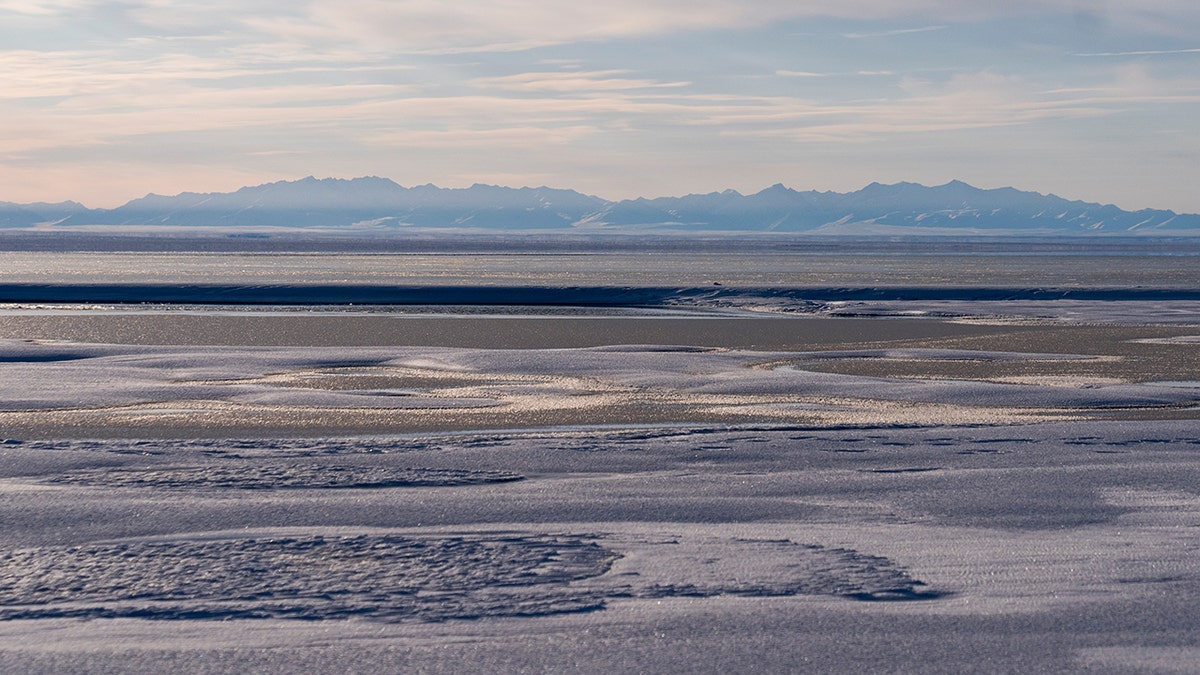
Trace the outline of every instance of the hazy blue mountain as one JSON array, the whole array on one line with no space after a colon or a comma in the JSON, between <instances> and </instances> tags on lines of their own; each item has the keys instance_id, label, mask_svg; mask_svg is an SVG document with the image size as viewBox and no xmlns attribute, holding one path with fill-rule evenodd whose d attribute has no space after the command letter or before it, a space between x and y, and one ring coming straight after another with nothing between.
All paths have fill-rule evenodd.
<instances>
[{"instance_id":1,"label":"hazy blue mountain","mask_svg":"<svg viewBox=\"0 0 1200 675\"><path fill-rule=\"evenodd\" d=\"M777 185L747 196L731 192L616 203L591 220L625 226L637 224L711 230L854 233L896 232L897 228L987 232L1010 231L1080 234L1089 232L1120 233L1156 231L1200 231L1200 215L1180 215L1164 210L1123 211L1112 205L1093 204L1007 188L984 190L956 181L941 186L927 187L911 183L888 185L874 183L854 193L801 192Z\"/></svg>"},{"instance_id":2,"label":"hazy blue mountain","mask_svg":"<svg viewBox=\"0 0 1200 675\"><path fill-rule=\"evenodd\" d=\"M846 200L846 210L855 209L850 221L871 222L883 225L960 229L964 228L991 229L1049 230L1059 232L1101 232L1110 233L1193 228L1200 227L1200 216L1180 216L1171 211L1159 210L1124 211L1114 206L1065 200L1059 197L1005 188L982 190L958 181L931 188L909 183L890 185L872 184L855 194L858 199Z\"/></svg>"},{"instance_id":3,"label":"hazy blue mountain","mask_svg":"<svg viewBox=\"0 0 1200 675\"><path fill-rule=\"evenodd\" d=\"M88 209L81 204L71 201L51 204L47 203L17 204L6 202L0 202L0 228L24 228L46 223L55 223L74 215L87 213Z\"/></svg>"},{"instance_id":4,"label":"hazy blue mountain","mask_svg":"<svg viewBox=\"0 0 1200 675\"><path fill-rule=\"evenodd\" d=\"M543 188L516 189L479 185L463 189L443 189L430 185L406 188L384 178L318 179L310 177L299 181L279 182L244 188L232 193L185 193L170 197L153 194L108 211L94 212L65 220L64 224L156 225L259 227L334 227L365 223L374 223L430 227L493 228L530 228L567 227L607 203L572 191Z\"/></svg>"},{"instance_id":5,"label":"hazy blue mountain","mask_svg":"<svg viewBox=\"0 0 1200 675\"><path fill-rule=\"evenodd\" d=\"M33 211L24 206L17 204L5 202L0 202L0 227L5 228L17 228L30 227L40 222L44 219Z\"/></svg>"},{"instance_id":6,"label":"hazy blue mountain","mask_svg":"<svg viewBox=\"0 0 1200 675\"><path fill-rule=\"evenodd\" d=\"M656 232L803 232L837 234L1127 234L1131 233L1200 234L1200 217L1163 210L1124 211L1114 206L1083 202L1009 188L979 189L957 180L934 188L906 182L889 185L875 183L851 193L797 191L778 184L748 196L732 190L678 197L642 198L612 202L570 190L545 188L511 188L477 184L467 188L447 189L426 185L405 188L385 178L324 179L308 178L243 188L231 193L185 193L173 196L148 195L111 210L89 210L75 203L25 205L0 203L0 227L22 227L60 220L62 225L166 225L196 227L310 227L341 228L364 224L387 228L413 228L507 230L558 230Z\"/></svg>"}]
</instances>

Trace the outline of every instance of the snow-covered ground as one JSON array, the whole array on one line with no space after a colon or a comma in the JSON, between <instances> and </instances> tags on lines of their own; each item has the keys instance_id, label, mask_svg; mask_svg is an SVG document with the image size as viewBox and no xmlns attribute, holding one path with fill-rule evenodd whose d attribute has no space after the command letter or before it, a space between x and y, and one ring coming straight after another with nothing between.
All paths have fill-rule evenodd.
<instances>
[{"instance_id":1,"label":"snow-covered ground","mask_svg":"<svg viewBox=\"0 0 1200 675\"><path fill-rule=\"evenodd\" d=\"M91 327L126 336L116 345L73 340L69 322L20 325L39 334L0 343L0 670L12 672L626 672L1179 672L1200 667L1200 490L1200 358L1196 325L952 323L941 320L782 318L607 317L595 334L633 337L674 333L674 343L555 347L553 335L533 349L452 346L455 326L513 328L501 318L375 316L354 330L422 320L437 339L391 347L387 337L332 346L342 333L308 334L318 316L204 317L183 324L154 311L112 315ZM136 339L154 326L190 327L169 344ZM713 344L743 320L757 347ZM552 333L573 318L523 318L522 331ZM241 338L273 324L294 346Z\"/></svg>"},{"instance_id":2,"label":"snow-covered ground","mask_svg":"<svg viewBox=\"0 0 1200 675\"><path fill-rule=\"evenodd\" d=\"M1195 491L1200 426L1195 422L1046 422L1038 425L820 428L797 426L697 426L213 441L65 440L10 442L4 446L5 553L0 558L0 662L10 671L144 672L330 669L481 670L645 669L707 672L810 667L822 670L1114 670L1194 658L1200 503Z\"/></svg>"}]
</instances>

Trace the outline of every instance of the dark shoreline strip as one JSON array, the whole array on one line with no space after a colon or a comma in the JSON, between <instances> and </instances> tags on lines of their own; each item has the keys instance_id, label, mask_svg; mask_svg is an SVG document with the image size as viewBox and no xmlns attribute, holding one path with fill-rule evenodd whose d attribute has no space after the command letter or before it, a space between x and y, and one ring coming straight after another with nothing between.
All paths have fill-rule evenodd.
<instances>
[{"instance_id":1,"label":"dark shoreline strip","mask_svg":"<svg viewBox=\"0 0 1200 675\"><path fill-rule=\"evenodd\" d=\"M750 300L835 301L955 300L959 301L1046 300L1137 301L1200 300L1200 289L1188 288L991 288L969 287L778 288L716 287L577 287L499 286L250 285L106 284L9 284L0 284L0 302L85 303L143 304L148 303L281 305L338 304L397 305L430 305L439 304L621 307L703 303L710 304Z\"/></svg>"}]
</instances>

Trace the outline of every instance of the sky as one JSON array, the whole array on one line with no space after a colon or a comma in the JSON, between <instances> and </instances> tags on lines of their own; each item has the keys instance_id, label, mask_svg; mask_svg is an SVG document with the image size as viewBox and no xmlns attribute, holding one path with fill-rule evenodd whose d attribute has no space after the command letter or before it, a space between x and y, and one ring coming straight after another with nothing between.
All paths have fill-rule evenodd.
<instances>
[{"instance_id":1,"label":"sky","mask_svg":"<svg viewBox=\"0 0 1200 675\"><path fill-rule=\"evenodd\" d=\"M609 199L666 196L734 189L750 194L779 182L799 190L853 191L875 181L941 184L956 178L984 188L1008 186L1135 209L1152 207L1200 214L1200 1L1184 0L610 0L586 3L542 0L0 0L0 202L79 200L90 207L112 207L149 193L212 192L279 180L376 175L407 185L467 186L474 183L570 188Z\"/></svg>"}]
</instances>

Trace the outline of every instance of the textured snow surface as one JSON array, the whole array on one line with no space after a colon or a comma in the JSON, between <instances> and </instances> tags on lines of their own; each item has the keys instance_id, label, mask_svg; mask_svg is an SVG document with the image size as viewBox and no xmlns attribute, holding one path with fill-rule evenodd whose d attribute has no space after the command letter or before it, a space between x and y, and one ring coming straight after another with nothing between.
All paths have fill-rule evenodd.
<instances>
[{"instance_id":1,"label":"textured snow surface","mask_svg":"<svg viewBox=\"0 0 1200 675\"><path fill-rule=\"evenodd\" d=\"M0 348L0 671L39 673L216 672L789 672L1136 672L1191 662L1200 651L1200 536L1199 389L1181 384L1195 377L1194 329L1126 327L1115 333L1080 328L953 335L939 348L903 335L878 348L854 341L795 351L748 350L663 344L554 349L143 346L9 340Z\"/></svg>"},{"instance_id":2,"label":"textured snow surface","mask_svg":"<svg viewBox=\"0 0 1200 675\"><path fill-rule=\"evenodd\" d=\"M49 483L111 486L192 489L318 489L341 488L444 486L522 480L519 474L500 471L472 471L448 469L375 467L333 465L269 464L238 462L232 459L222 465L167 467L152 469L106 470L88 470L65 473L48 479Z\"/></svg>"},{"instance_id":3,"label":"textured snow surface","mask_svg":"<svg viewBox=\"0 0 1200 675\"><path fill-rule=\"evenodd\" d=\"M555 669L567 657L587 672L644 668L666 671L788 670L798 662L818 663L820 671L887 670L949 672L989 662L1005 673L1048 667L1064 673L1150 664L1165 654L1191 655L1200 582L1195 524L1200 521L1200 425L1192 420L1154 422L1062 422L1002 426L917 426L691 425L284 438L144 439L11 439L0 443L0 538L0 664L12 672L294 671L305 668L510 671Z\"/></svg>"}]
</instances>

